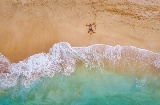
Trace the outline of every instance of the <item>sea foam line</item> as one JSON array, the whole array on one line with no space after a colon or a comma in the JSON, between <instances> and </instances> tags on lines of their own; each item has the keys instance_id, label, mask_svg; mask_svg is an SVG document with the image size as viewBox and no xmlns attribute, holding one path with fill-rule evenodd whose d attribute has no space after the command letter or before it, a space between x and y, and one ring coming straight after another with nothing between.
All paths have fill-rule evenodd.
<instances>
[{"instance_id":1,"label":"sea foam line","mask_svg":"<svg viewBox=\"0 0 160 105\"><path fill-rule=\"evenodd\" d=\"M57 73L62 73L66 75L69 75L75 71L78 62L83 62L83 63L86 67L90 67L90 68L96 65L98 67L102 67L106 65L115 65L118 63L123 61L123 62L127 63L131 60L135 62L143 62L143 66L146 65L151 65L158 69L160 69L160 55L159 53L155 53L147 50L138 48L131 46L121 46L119 45L115 46L111 46L103 44L95 44L91 46L85 47L71 47L69 43L65 42L61 42L61 43L54 44L52 48L50 48L49 53L41 53L31 56L24 60L19 62L20 63L10 63L10 62L6 57L1 54L0 55L0 71L1 69L0 78L0 87L3 88L8 88L17 85L18 81L20 77L23 77L21 83L26 86L36 80L42 77L52 77Z\"/></svg>"}]
</instances>

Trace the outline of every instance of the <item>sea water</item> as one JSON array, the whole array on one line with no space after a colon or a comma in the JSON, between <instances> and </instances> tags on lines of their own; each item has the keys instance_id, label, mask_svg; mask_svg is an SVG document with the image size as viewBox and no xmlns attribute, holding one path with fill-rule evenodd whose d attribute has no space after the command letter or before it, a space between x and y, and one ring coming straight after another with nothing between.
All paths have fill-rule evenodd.
<instances>
[{"instance_id":1,"label":"sea water","mask_svg":"<svg viewBox=\"0 0 160 105\"><path fill-rule=\"evenodd\" d=\"M118 74L118 73L105 70L101 70L101 71L95 69L95 70L86 69L85 67L79 67L74 73L69 76L66 76L62 74L58 74L52 78L42 78L33 84L28 87L25 87L19 84L16 86L6 90L1 91L0 96L0 105L159 105L160 103L159 96L160 98L160 81L159 83L160 78L152 76L148 77L144 77L139 80L135 77L124 74Z\"/></svg>"},{"instance_id":2,"label":"sea water","mask_svg":"<svg viewBox=\"0 0 160 105\"><path fill-rule=\"evenodd\" d=\"M60 43L56 44L51 48L49 53L42 53L34 55L30 57L25 60L18 63L11 63L2 55L0 55L0 69L9 72L0 72L0 105L160 105L160 99L159 101L160 93L160 76L159 72L160 64L160 55L146 50L140 49L133 47L124 47L118 46L114 47L103 45L95 45L87 47L72 47L67 43Z\"/></svg>"}]
</instances>

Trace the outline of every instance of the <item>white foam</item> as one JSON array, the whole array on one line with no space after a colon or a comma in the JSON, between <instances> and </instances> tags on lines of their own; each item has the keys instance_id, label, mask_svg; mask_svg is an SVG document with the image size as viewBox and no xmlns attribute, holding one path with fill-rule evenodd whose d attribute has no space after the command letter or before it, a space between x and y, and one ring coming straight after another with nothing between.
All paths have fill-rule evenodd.
<instances>
[{"instance_id":1,"label":"white foam","mask_svg":"<svg viewBox=\"0 0 160 105\"><path fill-rule=\"evenodd\" d=\"M9 72L10 63L8 59L0 53L0 72Z\"/></svg>"},{"instance_id":2,"label":"white foam","mask_svg":"<svg viewBox=\"0 0 160 105\"><path fill-rule=\"evenodd\" d=\"M86 66L91 68L97 66L98 68L107 65L105 64L110 65L110 64L115 65L125 59L125 63L129 63L129 60L132 60L136 62L139 61L143 63L145 65L152 65L157 68L159 69L160 67L160 54L158 53L154 53L150 51L144 49L140 49L132 46L119 46L121 45L114 46L110 46L102 44L96 44L91 46L85 47L71 47L69 43L65 42L60 42L62 43L54 44L53 46L49 51L49 53L42 53L36 54L18 63L10 63L1 53L0 56L0 62L2 62L0 65L1 68L5 66L4 64L5 64L9 65L4 69L8 69L11 73L0 73L0 87L5 88L11 87L16 85L20 77L22 77L21 82L22 84L26 86L36 80L42 77L52 77L57 73L61 73L67 75L71 75L69 74L73 73L76 68L76 66L79 61L83 62Z\"/></svg>"}]
</instances>

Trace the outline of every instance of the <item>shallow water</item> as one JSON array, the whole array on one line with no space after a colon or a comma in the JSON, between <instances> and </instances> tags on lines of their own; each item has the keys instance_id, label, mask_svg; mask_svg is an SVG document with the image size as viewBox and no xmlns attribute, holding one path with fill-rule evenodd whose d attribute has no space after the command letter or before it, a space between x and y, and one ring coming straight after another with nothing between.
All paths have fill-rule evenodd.
<instances>
[{"instance_id":1,"label":"shallow water","mask_svg":"<svg viewBox=\"0 0 160 105\"><path fill-rule=\"evenodd\" d=\"M160 98L160 88L159 77L150 75L151 76L143 76L139 81L136 77L136 76L124 74L119 74L113 71L107 70L96 70L98 69L91 70L81 66L76 69L76 71L69 76L66 76L62 74L57 74L52 78L45 78L45 77L31 84L30 86L26 87L22 86L19 79L19 83L17 86L4 91L1 91L0 98L0 105L11 105L9 104L16 105L159 105L160 103L159 96Z\"/></svg>"},{"instance_id":2,"label":"shallow water","mask_svg":"<svg viewBox=\"0 0 160 105\"><path fill-rule=\"evenodd\" d=\"M0 105L63 105L160 105L159 96L160 98L160 76L159 72L160 68L160 54L149 51L144 49L140 49L132 46L117 46L99 45L101 44L84 47L71 47L69 43L62 42L54 45L49 51L49 53L41 53L31 56L24 60L17 63L12 63L4 56L0 53L0 71L1 69L0 78Z\"/></svg>"}]
</instances>

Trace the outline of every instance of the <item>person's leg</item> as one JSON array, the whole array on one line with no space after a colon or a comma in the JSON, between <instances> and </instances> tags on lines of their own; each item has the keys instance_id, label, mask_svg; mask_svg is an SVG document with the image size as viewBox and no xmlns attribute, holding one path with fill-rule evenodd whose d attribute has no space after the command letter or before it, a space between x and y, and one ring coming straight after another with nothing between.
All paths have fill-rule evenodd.
<instances>
[{"instance_id":1,"label":"person's leg","mask_svg":"<svg viewBox=\"0 0 160 105\"><path fill-rule=\"evenodd\" d=\"M91 30L90 35L94 33L93 30Z\"/></svg>"},{"instance_id":2,"label":"person's leg","mask_svg":"<svg viewBox=\"0 0 160 105\"><path fill-rule=\"evenodd\" d=\"M91 33L92 31L93 30L89 30L88 33Z\"/></svg>"},{"instance_id":3,"label":"person's leg","mask_svg":"<svg viewBox=\"0 0 160 105\"><path fill-rule=\"evenodd\" d=\"M95 33L97 32L94 32L92 29L92 33Z\"/></svg>"}]
</instances>

